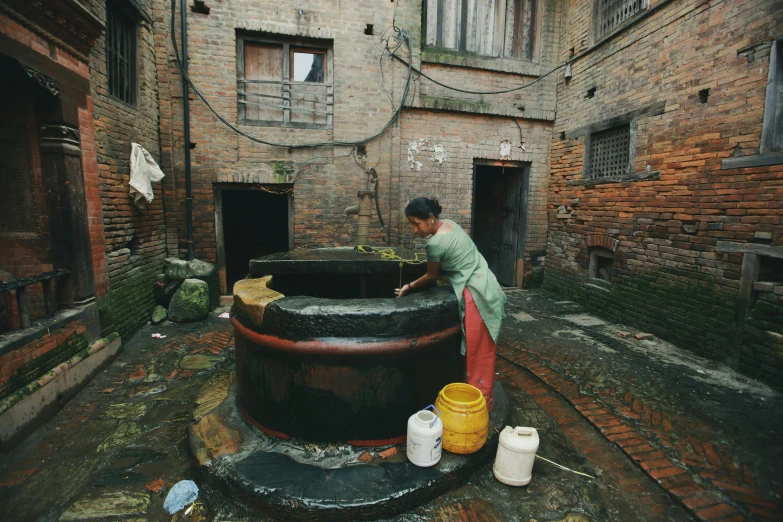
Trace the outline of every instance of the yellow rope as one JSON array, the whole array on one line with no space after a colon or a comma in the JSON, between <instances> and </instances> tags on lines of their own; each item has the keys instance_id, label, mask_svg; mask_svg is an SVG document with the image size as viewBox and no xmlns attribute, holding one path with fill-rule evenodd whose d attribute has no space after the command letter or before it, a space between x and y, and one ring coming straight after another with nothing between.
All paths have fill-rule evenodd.
<instances>
[{"instance_id":1,"label":"yellow rope","mask_svg":"<svg viewBox=\"0 0 783 522\"><path fill-rule=\"evenodd\" d=\"M419 259L419 253L414 252L414 259L406 259L401 257L392 248L378 249L362 245L357 245L355 248L359 253L373 255L380 255L382 259L393 260L399 261L400 274L399 279L400 289L402 286L402 271L404 264L421 264L426 262L426 259L423 260Z\"/></svg>"}]
</instances>

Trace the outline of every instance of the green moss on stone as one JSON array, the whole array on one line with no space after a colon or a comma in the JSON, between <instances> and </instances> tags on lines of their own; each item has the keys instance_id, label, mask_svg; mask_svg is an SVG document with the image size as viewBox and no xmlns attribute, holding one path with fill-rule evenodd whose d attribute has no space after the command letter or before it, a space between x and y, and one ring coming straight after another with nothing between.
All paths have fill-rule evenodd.
<instances>
[{"instance_id":1,"label":"green moss on stone","mask_svg":"<svg viewBox=\"0 0 783 522\"><path fill-rule=\"evenodd\" d=\"M54 367L70 358L87 347L88 340L85 333L77 334L74 332L63 344L36 358L22 365L0 389L0 400L12 394L16 390L22 387L46 373ZM51 333L51 336L57 336L63 329Z\"/></svg>"},{"instance_id":2,"label":"green moss on stone","mask_svg":"<svg viewBox=\"0 0 783 522\"><path fill-rule=\"evenodd\" d=\"M277 178L277 183L288 183L288 178L289 174L292 174L295 170L294 166L292 162L283 162L277 161L272 164L273 173Z\"/></svg>"}]
</instances>

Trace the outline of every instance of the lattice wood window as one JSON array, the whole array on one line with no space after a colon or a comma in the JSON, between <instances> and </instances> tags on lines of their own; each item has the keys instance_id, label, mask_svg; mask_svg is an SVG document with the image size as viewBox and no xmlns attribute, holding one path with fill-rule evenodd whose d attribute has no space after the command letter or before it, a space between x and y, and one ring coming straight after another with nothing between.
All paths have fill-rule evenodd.
<instances>
[{"instance_id":1,"label":"lattice wood window","mask_svg":"<svg viewBox=\"0 0 783 522\"><path fill-rule=\"evenodd\" d=\"M595 14L596 20L595 28L596 30L596 37L600 38L611 33L625 22L648 8L648 0L596 0Z\"/></svg>"},{"instance_id":2,"label":"lattice wood window","mask_svg":"<svg viewBox=\"0 0 783 522\"><path fill-rule=\"evenodd\" d=\"M138 68L137 63L137 43L139 15L134 8L118 0L108 0L107 5L106 44L106 61L107 67L108 89L110 95L130 105L136 105Z\"/></svg>"},{"instance_id":3,"label":"lattice wood window","mask_svg":"<svg viewBox=\"0 0 783 522\"><path fill-rule=\"evenodd\" d=\"M585 177L591 179L623 175L631 172L632 163L631 158L631 147L630 124L590 134L588 162Z\"/></svg>"},{"instance_id":4,"label":"lattice wood window","mask_svg":"<svg viewBox=\"0 0 783 522\"><path fill-rule=\"evenodd\" d=\"M528 60L532 57L536 19L536 0L426 0L426 46L493 57L504 57Z\"/></svg>"},{"instance_id":5,"label":"lattice wood window","mask_svg":"<svg viewBox=\"0 0 783 522\"><path fill-rule=\"evenodd\" d=\"M238 37L238 76L237 83L239 121L243 123L276 126L304 127L309 128L332 127L334 93L331 70L332 50L325 45L321 48L309 41L277 41L260 38Z\"/></svg>"}]
</instances>

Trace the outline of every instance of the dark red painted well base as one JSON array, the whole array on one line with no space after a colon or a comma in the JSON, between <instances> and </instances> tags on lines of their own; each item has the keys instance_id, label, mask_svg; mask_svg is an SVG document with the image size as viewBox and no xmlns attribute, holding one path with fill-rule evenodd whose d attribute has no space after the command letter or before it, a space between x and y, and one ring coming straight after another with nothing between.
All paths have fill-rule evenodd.
<instances>
[{"instance_id":1,"label":"dark red painted well base","mask_svg":"<svg viewBox=\"0 0 783 522\"><path fill-rule=\"evenodd\" d=\"M338 298L301 295L287 296L266 305L261 323L254 322L237 306L232 312L236 346L237 403L244 416L264 432L275 436L298 438L316 442L352 442L357 445L378 446L405 441L409 416L433 403L444 385L465 380L464 358L460 353L462 335L456 297L451 287L431 287L395 300L391 284L384 298ZM256 261L255 269L269 269L274 289L276 279L297 281L308 274L317 274L323 282L331 280L334 276L364 278L379 288L386 283L373 277L399 273L399 263L340 249L298 250ZM304 288L326 292L328 287Z\"/></svg>"}]
</instances>

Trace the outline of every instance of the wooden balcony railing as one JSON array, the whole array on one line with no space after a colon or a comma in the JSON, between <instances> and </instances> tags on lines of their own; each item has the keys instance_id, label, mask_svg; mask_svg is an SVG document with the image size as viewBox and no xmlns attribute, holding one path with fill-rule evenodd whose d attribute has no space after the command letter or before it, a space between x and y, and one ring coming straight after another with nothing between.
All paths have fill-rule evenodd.
<instances>
[{"instance_id":1,"label":"wooden balcony railing","mask_svg":"<svg viewBox=\"0 0 783 522\"><path fill-rule=\"evenodd\" d=\"M27 291L28 286L40 283L43 288L43 292L46 317L53 317L59 307L72 307L71 293L69 288L71 271L63 269L44 273L11 282L0 284L0 294L10 292L15 293L21 329L30 327L31 323ZM53 281L56 285L53 291Z\"/></svg>"}]
</instances>

